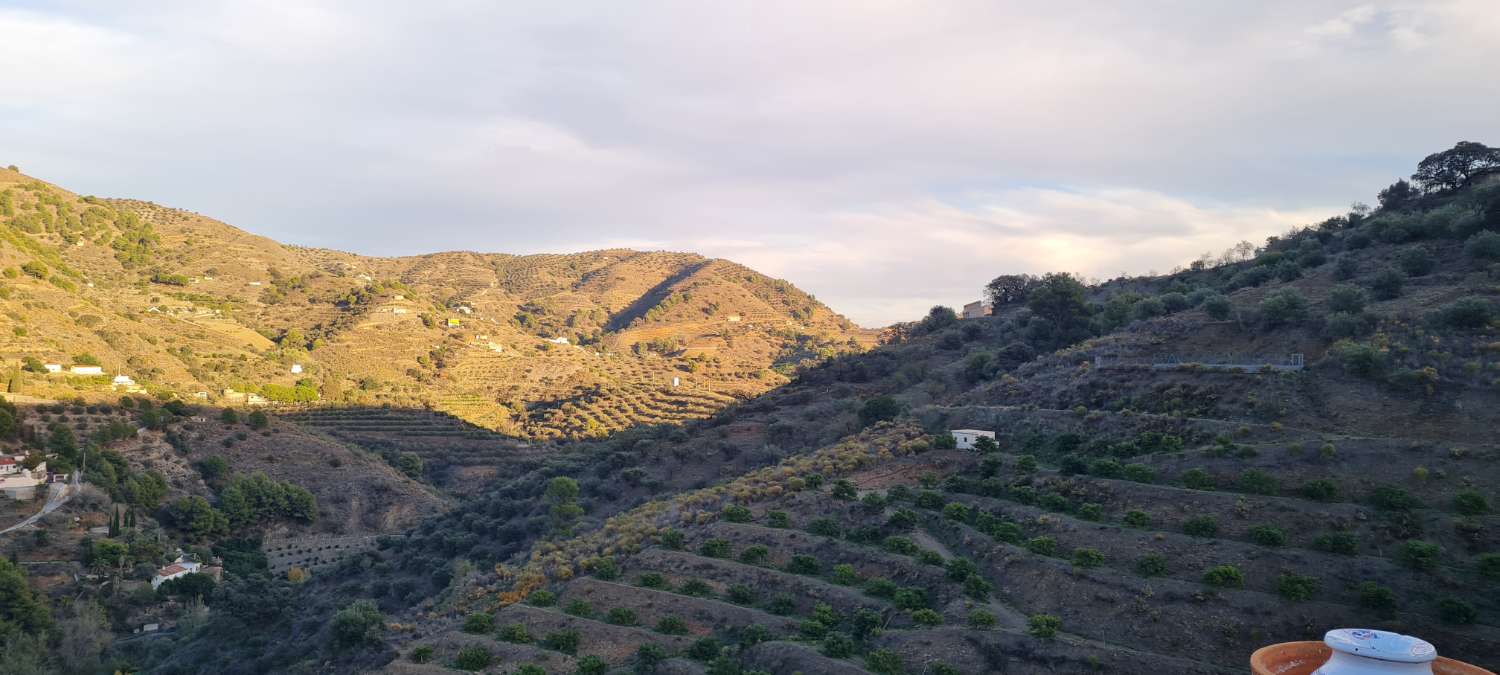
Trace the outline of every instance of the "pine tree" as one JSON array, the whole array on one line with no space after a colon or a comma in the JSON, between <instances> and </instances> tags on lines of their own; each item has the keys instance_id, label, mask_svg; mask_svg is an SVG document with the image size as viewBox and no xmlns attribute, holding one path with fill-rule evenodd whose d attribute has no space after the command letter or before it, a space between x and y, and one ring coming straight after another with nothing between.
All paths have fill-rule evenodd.
<instances>
[{"instance_id":1,"label":"pine tree","mask_svg":"<svg viewBox=\"0 0 1500 675\"><path fill-rule=\"evenodd\" d=\"M126 517L126 525L127 529L134 530L136 526L136 518L132 507L132 509L127 510Z\"/></svg>"},{"instance_id":2,"label":"pine tree","mask_svg":"<svg viewBox=\"0 0 1500 675\"><path fill-rule=\"evenodd\" d=\"M108 536L113 537L118 537L120 533L120 524L119 513L116 508L112 508L111 517L108 529Z\"/></svg>"}]
</instances>

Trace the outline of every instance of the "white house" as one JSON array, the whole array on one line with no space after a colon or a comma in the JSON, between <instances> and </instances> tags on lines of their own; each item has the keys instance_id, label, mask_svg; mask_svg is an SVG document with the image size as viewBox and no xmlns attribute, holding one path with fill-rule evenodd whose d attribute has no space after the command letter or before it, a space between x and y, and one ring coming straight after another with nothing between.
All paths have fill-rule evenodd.
<instances>
[{"instance_id":1,"label":"white house","mask_svg":"<svg viewBox=\"0 0 1500 675\"><path fill-rule=\"evenodd\" d=\"M187 560L184 556L179 556L176 561L158 570L151 581L152 588L156 589L164 582L193 573L199 572L201 564L197 562Z\"/></svg>"},{"instance_id":2,"label":"white house","mask_svg":"<svg viewBox=\"0 0 1500 675\"><path fill-rule=\"evenodd\" d=\"M291 374L299 374L303 372L303 366L299 363L295 363L291 365L290 370Z\"/></svg>"},{"instance_id":3,"label":"white house","mask_svg":"<svg viewBox=\"0 0 1500 675\"><path fill-rule=\"evenodd\" d=\"M996 438L995 432L991 431L968 429L957 429L950 432L957 442L956 448L960 449L969 450L974 449L975 445L979 438L988 438L992 440Z\"/></svg>"},{"instance_id":4,"label":"white house","mask_svg":"<svg viewBox=\"0 0 1500 675\"><path fill-rule=\"evenodd\" d=\"M127 386L135 384L134 380L130 376L123 374L119 374L114 377L111 384L118 385L123 385Z\"/></svg>"},{"instance_id":5,"label":"white house","mask_svg":"<svg viewBox=\"0 0 1500 675\"><path fill-rule=\"evenodd\" d=\"M405 308L399 307L394 307L390 309L391 313L399 315L403 314L407 314L409 310Z\"/></svg>"},{"instance_id":6,"label":"white house","mask_svg":"<svg viewBox=\"0 0 1500 675\"><path fill-rule=\"evenodd\" d=\"M96 376L105 374L101 366L83 365L75 365L70 368L69 374L83 376Z\"/></svg>"},{"instance_id":7,"label":"white house","mask_svg":"<svg viewBox=\"0 0 1500 675\"><path fill-rule=\"evenodd\" d=\"M555 337L547 340L547 342L562 345L568 345L570 340L566 337Z\"/></svg>"},{"instance_id":8,"label":"white house","mask_svg":"<svg viewBox=\"0 0 1500 675\"><path fill-rule=\"evenodd\" d=\"M34 498L37 486L47 483L47 470L44 462L34 469L27 469L20 463L25 458L21 456L6 456L0 458L0 493L12 499L25 500Z\"/></svg>"},{"instance_id":9,"label":"white house","mask_svg":"<svg viewBox=\"0 0 1500 675\"><path fill-rule=\"evenodd\" d=\"M25 458L18 456L0 456L0 476L18 473L21 469L21 460Z\"/></svg>"},{"instance_id":10,"label":"white house","mask_svg":"<svg viewBox=\"0 0 1500 675\"><path fill-rule=\"evenodd\" d=\"M48 374L61 373L63 368L61 364L55 363L48 363L43 365Z\"/></svg>"}]
</instances>

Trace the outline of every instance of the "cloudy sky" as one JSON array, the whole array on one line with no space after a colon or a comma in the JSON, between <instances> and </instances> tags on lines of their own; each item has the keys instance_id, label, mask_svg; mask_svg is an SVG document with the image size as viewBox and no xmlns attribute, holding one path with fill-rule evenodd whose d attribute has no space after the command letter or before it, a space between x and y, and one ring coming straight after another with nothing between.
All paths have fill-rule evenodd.
<instances>
[{"instance_id":1,"label":"cloudy sky","mask_svg":"<svg viewBox=\"0 0 1500 675\"><path fill-rule=\"evenodd\" d=\"M0 161L82 193L143 198L200 212L282 241L386 256L455 249L525 253L630 247L695 251L736 260L794 282L866 326L913 318L935 303L962 304L996 273L1065 270L1096 277L1167 270L1196 256L1327 217L1410 171L1420 157L1464 139L1500 144L1500 7L1494 0L1360 1L953 2L939 1L555 2L23 1L0 5Z\"/></svg>"}]
</instances>

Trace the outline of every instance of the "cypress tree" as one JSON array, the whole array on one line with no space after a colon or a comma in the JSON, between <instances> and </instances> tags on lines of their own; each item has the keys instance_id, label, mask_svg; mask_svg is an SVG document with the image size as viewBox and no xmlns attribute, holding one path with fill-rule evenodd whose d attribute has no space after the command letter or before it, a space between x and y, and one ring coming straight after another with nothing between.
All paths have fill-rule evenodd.
<instances>
[{"instance_id":1,"label":"cypress tree","mask_svg":"<svg viewBox=\"0 0 1500 675\"><path fill-rule=\"evenodd\" d=\"M108 530L108 536L113 537L119 536L120 532L120 524L119 513L117 509L112 507L111 517Z\"/></svg>"}]
</instances>

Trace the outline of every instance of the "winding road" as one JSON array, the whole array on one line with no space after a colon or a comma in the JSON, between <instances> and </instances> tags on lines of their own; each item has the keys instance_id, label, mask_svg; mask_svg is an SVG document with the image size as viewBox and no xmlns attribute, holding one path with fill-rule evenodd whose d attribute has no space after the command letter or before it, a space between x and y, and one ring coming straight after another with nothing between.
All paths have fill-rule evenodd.
<instances>
[{"instance_id":1,"label":"winding road","mask_svg":"<svg viewBox=\"0 0 1500 675\"><path fill-rule=\"evenodd\" d=\"M49 495L47 501L40 511L12 526L0 531L1 535L30 526L46 515L61 507L78 491L80 472L74 472L71 481L67 483L50 483Z\"/></svg>"}]
</instances>

